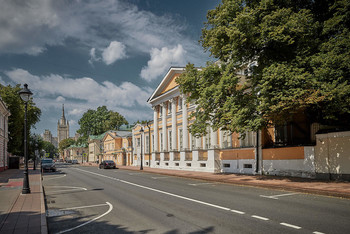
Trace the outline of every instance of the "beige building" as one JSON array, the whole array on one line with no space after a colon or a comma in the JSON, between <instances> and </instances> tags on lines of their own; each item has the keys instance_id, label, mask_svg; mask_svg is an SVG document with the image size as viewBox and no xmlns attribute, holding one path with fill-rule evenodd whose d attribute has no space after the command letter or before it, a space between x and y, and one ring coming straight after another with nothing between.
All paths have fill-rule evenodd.
<instances>
[{"instance_id":1,"label":"beige building","mask_svg":"<svg viewBox=\"0 0 350 234\"><path fill-rule=\"evenodd\" d=\"M131 165L132 163L132 132L130 131L109 131L105 133L103 140L103 160L113 160L116 164L117 165Z\"/></svg>"},{"instance_id":2,"label":"beige building","mask_svg":"<svg viewBox=\"0 0 350 234\"><path fill-rule=\"evenodd\" d=\"M0 172L5 170L8 169L9 157L9 155L7 151L7 145L9 140L8 123L8 117L11 115L7 107L7 106L0 97Z\"/></svg>"},{"instance_id":3,"label":"beige building","mask_svg":"<svg viewBox=\"0 0 350 234\"><path fill-rule=\"evenodd\" d=\"M342 138L342 147L347 151L338 151L331 154L340 156L337 158L333 157L333 162L337 160L342 163L341 167L336 163L330 167L324 167L325 152L330 148L326 147L326 143L319 148L317 144L315 156L316 134L320 128L319 124L309 122L306 116L301 112L292 115L292 121L279 126L273 125L258 132L246 132L244 139L239 133L231 132L219 129L215 131L210 127L206 128L208 133L198 138L190 134L188 128L193 122L189 117L196 107L193 103L186 103L186 95L181 93L175 79L184 72L184 68L171 67L165 76L148 100L154 111L153 120L146 125L137 124L133 129L133 166L139 166L142 160L142 165L157 168L210 172L256 174L282 175L302 177L315 177L327 168L336 172L349 173L346 165L350 165L349 150L345 146L349 138ZM244 78L244 72L236 74Z\"/></svg>"},{"instance_id":4,"label":"beige building","mask_svg":"<svg viewBox=\"0 0 350 234\"><path fill-rule=\"evenodd\" d=\"M100 163L102 161L103 151L103 139L105 135L105 132L104 134L98 135L90 135L88 139L89 148L88 157L88 162L96 162Z\"/></svg>"},{"instance_id":5,"label":"beige building","mask_svg":"<svg viewBox=\"0 0 350 234\"><path fill-rule=\"evenodd\" d=\"M81 146L75 145L71 145L71 146L64 150L64 160L76 160L80 163L86 162L86 161L88 154L88 147Z\"/></svg>"}]
</instances>

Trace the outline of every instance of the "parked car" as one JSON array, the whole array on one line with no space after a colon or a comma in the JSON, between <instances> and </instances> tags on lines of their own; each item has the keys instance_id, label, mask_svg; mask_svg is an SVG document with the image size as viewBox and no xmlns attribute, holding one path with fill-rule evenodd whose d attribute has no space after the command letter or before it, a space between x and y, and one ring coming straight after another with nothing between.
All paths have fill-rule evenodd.
<instances>
[{"instance_id":1,"label":"parked car","mask_svg":"<svg viewBox=\"0 0 350 234\"><path fill-rule=\"evenodd\" d=\"M79 164L78 161L79 160L74 159L74 161L73 159L71 163L74 164Z\"/></svg>"},{"instance_id":2,"label":"parked car","mask_svg":"<svg viewBox=\"0 0 350 234\"><path fill-rule=\"evenodd\" d=\"M102 161L99 165L99 169L103 169L102 168L104 169L111 168L115 169L116 167L116 163L115 165L114 161L110 160L104 160L106 161Z\"/></svg>"},{"instance_id":3,"label":"parked car","mask_svg":"<svg viewBox=\"0 0 350 234\"><path fill-rule=\"evenodd\" d=\"M41 169L43 172L46 171L51 171L55 172L56 170L55 161L54 163L53 159L49 158L44 158L46 159L42 159L41 162Z\"/></svg>"}]
</instances>

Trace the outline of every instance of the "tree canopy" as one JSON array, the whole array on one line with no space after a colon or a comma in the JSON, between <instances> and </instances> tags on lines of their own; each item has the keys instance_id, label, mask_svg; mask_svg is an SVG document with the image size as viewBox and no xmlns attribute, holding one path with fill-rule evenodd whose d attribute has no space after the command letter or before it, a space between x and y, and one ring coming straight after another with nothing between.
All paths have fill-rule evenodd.
<instances>
[{"instance_id":1,"label":"tree canopy","mask_svg":"<svg viewBox=\"0 0 350 234\"><path fill-rule=\"evenodd\" d=\"M7 85L9 86L4 86L0 84L0 95L2 99L6 104L11 114L8 121L9 140L8 145L8 152L9 152L15 155L23 155L24 147L24 104L19 95L19 91L22 89L19 84L15 86ZM40 119L41 114L41 110L36 106L32 99L30 99L27 106L27 139L29 139L30 134L30 130Z\"/></svg>"},{"instance_id":2,"label":"tree canopy","mask_svg":"<svg viewBox=\"0 0 350 234\"><path fill-rule=\"evenodd\" d=\"M193 134L204 134L207 125L212 125L214 129L223 128L231 131L242 132L249 130L257 130L271 123L276 123L289 120L293 114L303 112L308 116L310 121L328 125L340 125L350 128L350 28L350 2L346 0L320 1L269 0L255 1L233 0L224 0L214 9L209 11L200 41L204 49L210 53L218 62L208 62L206 67L199 70L191 64L187 64L185 73L177 79L181 91L189 96L187 100L197 104L196 110L191 116L196 118L190 129Z\"/></svg>"},{"instance_id":3,"label":"tree canopy","mask_svg":"<svg viewBox=\"0 0 350 234\"><path fill-rule=\"evenodd\" d=\"M88 111L84 113L82 117L78 122L80 126L79 130L77 131L81 136L80 142L86 142L89 135L99 135L109 130L118 130L120 126L124 124L128 124L128 121L121 115L117 112L112 111L108 110L106 106L102 106L94 110L89 109Z\"/></svg>"},{"instance_id":4,"label":"tree canopy","mask_svg":"<svg viewBox=\"0 0 350 234\"><path fill-rule=\"evenodd\" d=\"M63 150L74 144L75 144L75 140L71 138L66 138L68 139L64 139L59 142L59 152L63 152Z\"/></svg>"}]
</instances>

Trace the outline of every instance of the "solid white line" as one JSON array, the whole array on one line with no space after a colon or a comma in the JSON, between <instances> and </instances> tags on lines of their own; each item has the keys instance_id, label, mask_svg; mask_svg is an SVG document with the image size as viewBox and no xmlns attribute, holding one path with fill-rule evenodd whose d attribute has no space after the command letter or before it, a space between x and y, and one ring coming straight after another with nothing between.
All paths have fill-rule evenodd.
<instances>
[{"instance_id":1,"label":"solid white line","mask_svg":"<svg viewBox=\"0 0 350 234\"><path fill-rule=\"evenodd\" d=\"M46 192L51 194L52 193L62 192L73 191L84 191L81 189L66 189L64 190L58 190L48 191Z\"/></svg>"},{"instance_id":2,"label":"solid white line","mask_svg":"<svg viewBox=\"0 0 350 234\"><path fill-rule=\"evenodd\" d=\"M113 207L113 205L108 202L105 203L108 205L109 205L109 210L103 214L89 221L77 226L73 228L69 229L59 232L59 233L63 233L71 231L86 225L106 215L112 211Z\"/></svg>"},{"instance_id":3,"label":"solid white line","mask_svg":"<svg viewBox=\"0 0 350 234\"><path fill-rule=\"evenodd\" d=\"M77 170L84 171L82 172L90 173L95 175L104 177L119 181L120 182L138 187L146 189L152 191L160 193L171 196L185 200L191 201L197 203L224 210L230 211L232 209L209 203L194 199L171 193L156 189L148 187L130 182L103 175L88 171L83 170L78 168L74 168Z\"/></svg>"},{"instance_id":4,"label":"solid white line","mask_svg":"<svg viewBox=\"0 0 350 234\"><path fill-rule=\"evenodd\" d=\"M286 223L279 223L282 225L296 229L301 229L301 227L294 225Z\"/></svg>"},{"instance_id":5,"label":"solid white line","mask_svg":"<svg viewBox=\"0 0 350 234\"><path fill-rule=\"evenodd\" d=\"M315 231L315 232L312 233L314 234L326 234L324 233Z\"/></svg>"},{"instance_id":6,"label":"solid white line","mask_svg":"<svg viewBox=\"0 0 350 234\"><path fill-rule=\"evenodd\" d=\"M69 208L59 209L62 210L70 210L77 209L88 208L92 207L105 206L109 204L103 203L105 204L100 204L87 206L75 207Z\"/></svg>"},{"instance_id":7,"label":"solid white line","mask_svg":"<svg viewBox=\"0 0 350 234\"><path fill-rule=\"evenodd\" d=\"M246 213L241 211L231 209L230 211L235 213L242 214L242 215Z\"/></svg>"},{"instance_id":8,"label":"solid white line","mask_svg":"<svg viewBox=\"0 0 350 234\"><path fill-rule=\"evenodd\" d=\"M193 186L204 185L217 184L215 183L199 183L195 184L187 184Z\"/></svg>"},{"instance_id":9,"label":"solid white line","mask_svg":"<svg viewBox=\"0 0 350 234\"><path fill-rule=\"evenodd\" d=\"M142 173L127 173L130 175L137 175Z\"/></svg>"},{"instance_id":10,"label":"solid white line","mask_svg":"<svg viewBox=\"0 0 350 234\"><path fill-rule=\"evenodd\" d=\"M267 218L255 215L253 215L250 217L256 218L262 220L267 221L270 219L268 218Z\"/></svg>"}]
</instances>

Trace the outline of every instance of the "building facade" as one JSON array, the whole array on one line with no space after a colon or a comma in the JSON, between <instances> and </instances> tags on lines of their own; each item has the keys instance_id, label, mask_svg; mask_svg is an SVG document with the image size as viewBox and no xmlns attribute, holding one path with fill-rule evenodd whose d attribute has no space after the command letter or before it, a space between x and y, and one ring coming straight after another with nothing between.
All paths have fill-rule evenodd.
<instances>
[{"instance_id":1,"label":"building facade","mask_svg":"<svg viewBox=\"0 0 350 234\"><path fill-rule=\"evenodd\" d=\"M105 135L105 133L104 133L100 135L90 135L88 139L89 148L88 157L88 162L96 162L101 163L103 154L103 139Z\"/></svg>"},{"instance_id":2,"label":"building facade","mask_svg":"<svg viewBox=\"0 0 350 234\"><path fill-rule=\"evenodd\" d=\"M314 153L315 139L315 134L319 128L317 124L309 122L303 113L295 114L292 121L280 126L271 126L256 132L246 132L244 137L237 133L219 129L215 131L211 127L207 127L207 134L198 138L191 135L188 128L194 121L188 118L195 109L194 103L187 103L186 96L181 93L175 79L185 71L183 67L171 67L159 85L148 100L154 111L153 120L146 125L136 125L133 129L133 144L134 150L133 165L140 165L142 160L142 165L157 168L162 168L222 173L264 174L309 177L315 177Z\"/></svg>"},{"instance_id":3,"label":"building facade","mask_svg":"<svg viewBox=\"0 0 350 234\"><path fill-rule=\"evenodd\" d=\"M131 165L132 163L132 132L130 131L111 131L113 130L106 132L102 141L103 141L103 160L113 160L116 164L117 165Z\"/></svg>"},{"instance_id":4,"label":"building facade","mask_svg":"<svg viewBox=\"0 0 350 234\"><path fill-rule=\"evenodd\" d=\"M9 155L7 151L7 146L9 141L8 122L8 117L11 115L7 107L7 106L0 97L0 171L4 171L4 170L8 169L9 157Z\"/></svg>"}]
</instances>

